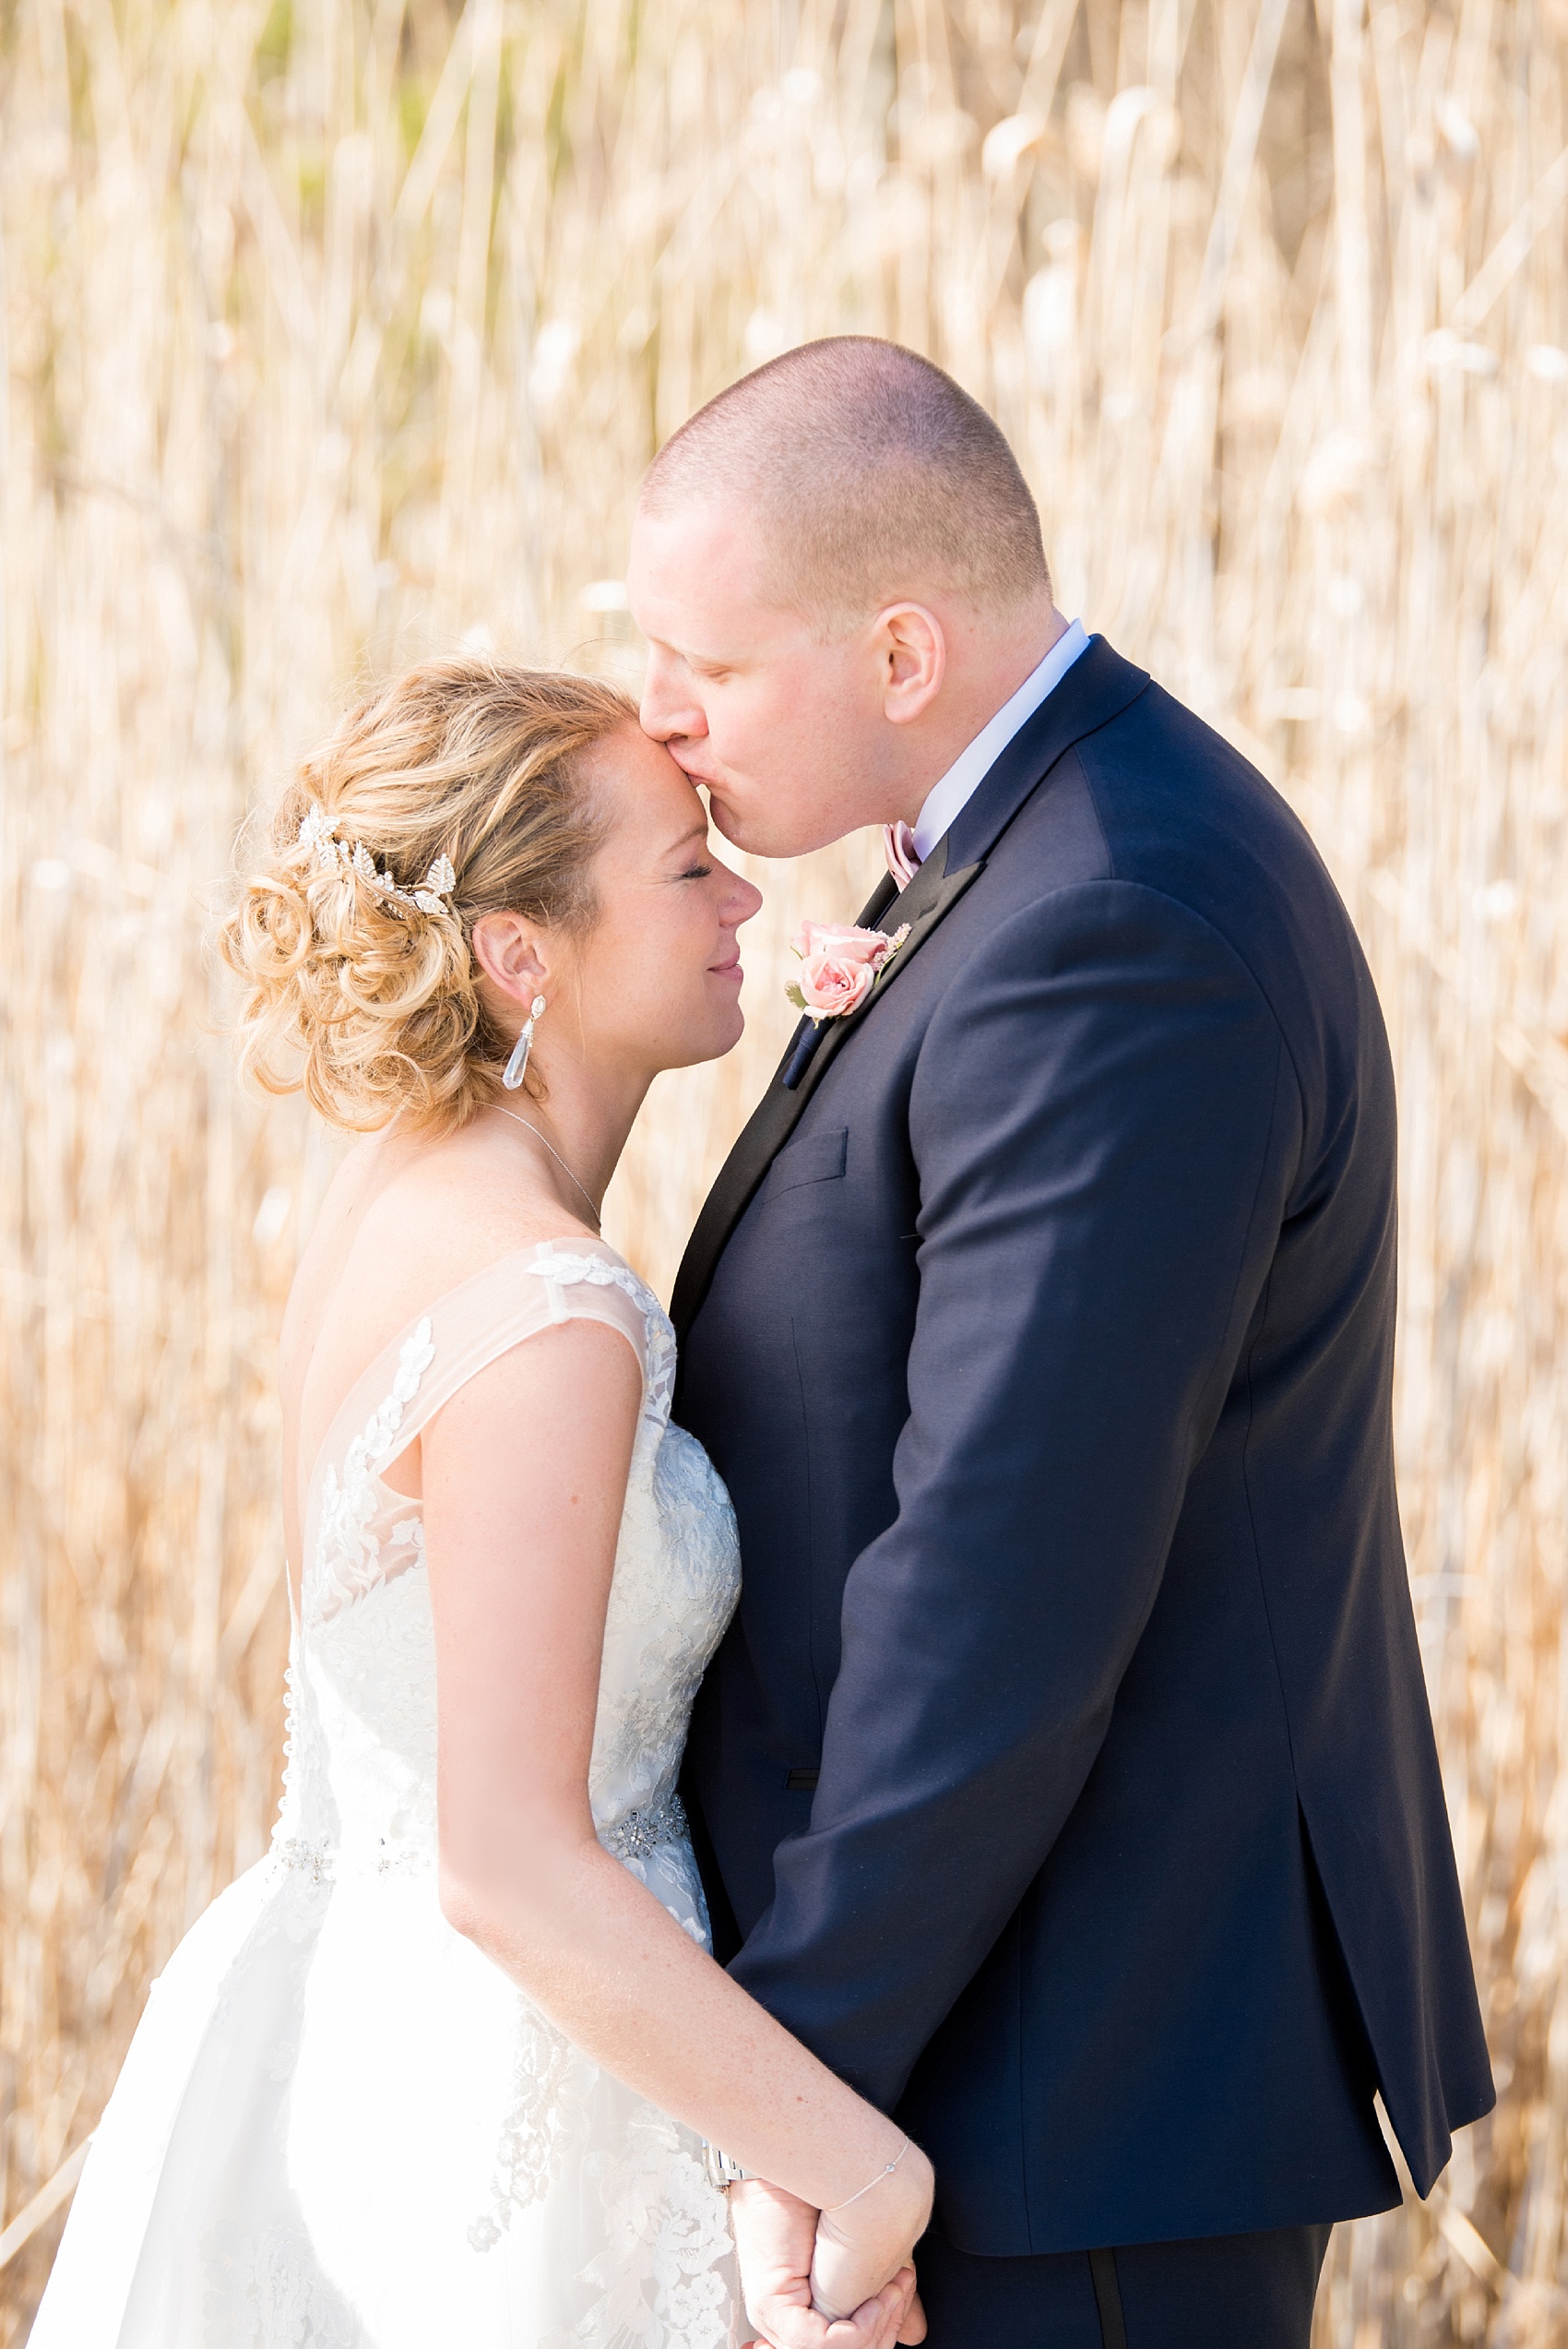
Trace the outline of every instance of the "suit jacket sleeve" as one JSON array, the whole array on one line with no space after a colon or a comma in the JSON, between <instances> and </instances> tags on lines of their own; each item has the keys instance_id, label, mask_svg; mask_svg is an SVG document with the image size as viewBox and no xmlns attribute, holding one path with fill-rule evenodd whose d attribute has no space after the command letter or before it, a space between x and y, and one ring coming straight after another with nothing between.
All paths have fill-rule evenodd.
<instances>
[{"instance_id":1,"label":"suit jacket sleeve","mask_svg":"<svg viewBox=\"0 0 1568 2349\"><path fill-rule=\"evenodd\" d=\"M1064 889L1012 916L956 972L928 1028L912 1083L909 1124L920 1185L918 1320L909 1365L909 1414L895 1457L897 1518L852 1564L844 1597L842 1664L831 1697L811 1828L778 1851L775 1899L732 1964L738 1980L833 2068L890 2110L917 2058L1039 1873L1096 1759L1126 1666L1154 1603L1186 1482L1214 1427L1265 1281L1301 1145L1301 1094L1274 1015L1244 964L1204 920L1158 890L1108 880ZM875 1014L853 1049L875 1051Z\"/></svg>"}]
</instances>

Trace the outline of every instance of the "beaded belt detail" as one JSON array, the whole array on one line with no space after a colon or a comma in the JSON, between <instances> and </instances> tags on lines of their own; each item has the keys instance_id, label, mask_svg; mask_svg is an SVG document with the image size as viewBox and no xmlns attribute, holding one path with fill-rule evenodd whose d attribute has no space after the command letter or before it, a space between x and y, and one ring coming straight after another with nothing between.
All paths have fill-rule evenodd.
<instances>
[{"instance_id":1,"label":"beaded belt detail","mask_svg":"<svg viewBox=\"0 0 1568 2349\"><path fill-rule=\"evenodd\" d=\"M659 1805L634 1811L598 1832L601 1846L622 1860L642 1857L658 1847L684 1840L689 1832L687 1817L679 1794L673 1793ZM275 1866L305 1875L315 1884L335 1882L341 1855L328 1840L294 1837L273 1842L270 1855ZM384 1875L422 1874L434 1867L434 1855L423 1848L389 1845L384 1842L381 1850L365 1855L354 1870Z\"/></svg>"},{"instance_id":2,"label":"beaded belt detail","mask_svg":"<svg viewBox=\"0 0 1568 2349\"><path fill-rule=\"evenodd\" d=\"M335 1884L344 1856L328 1839L290 1838L274 1842L269 1854L273 1866L305 1875L314 1884ZM350 1875L422 1876L433 1871L436 1863L434 1851L422 1845L393 1844L383 1838L379 1848L371 1853L351 1854L348 1866Z\"/></svg>"},{"instance_id":3,"label":"beaded belt detail","mask_svg":"<svg viewBox=\"0 0 1568 2349\"><path fill-rule=\"evenodd\" d=\"M684 1840L689 1832L687 1818L680 1795L674 1792L659 1805L629 1813L614 1824L597 1830L600 1844L619 1859L639 1858L659 1846Z\"/></svg>"}]
</instances>

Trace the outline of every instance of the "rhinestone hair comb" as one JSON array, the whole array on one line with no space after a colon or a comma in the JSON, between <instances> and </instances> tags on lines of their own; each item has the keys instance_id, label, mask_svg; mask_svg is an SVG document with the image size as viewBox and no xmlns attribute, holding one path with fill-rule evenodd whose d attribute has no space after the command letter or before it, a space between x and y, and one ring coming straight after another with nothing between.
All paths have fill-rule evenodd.
<instances>
[{"instance_id":1,"label":"rhinestone hair comb","mask_svg":"<svg viewBox=\"0 0 1568 2349\"><path fill-rule=\"evenodd\" d=\"M298 845L311 849L315 870L350 872L379 892L431 915L449 909L456 880L455 867L444 853L433 861L422 881L410 889L399 885L388 867L378 872L372 853L362 842L346 843L338 837L330 820L321 807L310 805L299 828Z\"/></svg>"}]
</instances>

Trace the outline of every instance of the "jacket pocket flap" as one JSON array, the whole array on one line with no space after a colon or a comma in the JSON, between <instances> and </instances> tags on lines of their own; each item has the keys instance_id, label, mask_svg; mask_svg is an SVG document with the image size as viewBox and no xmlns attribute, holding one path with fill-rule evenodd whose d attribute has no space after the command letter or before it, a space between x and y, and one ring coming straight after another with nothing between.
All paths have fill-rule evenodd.
<instances>
[{"instance_id":1,"label":"jacket pocket flap","mask_svg":"<svg viewBox=\"0 0 1568 2349\"><path fill-rule=\"evenodd\" d=\"M840 1127L814 1133L783 1150L775 1160L759 1195L765 1200L799 1186L835 1179L844 1175L847 1161L848 1128Z\"/></svg>"}]
</instances>

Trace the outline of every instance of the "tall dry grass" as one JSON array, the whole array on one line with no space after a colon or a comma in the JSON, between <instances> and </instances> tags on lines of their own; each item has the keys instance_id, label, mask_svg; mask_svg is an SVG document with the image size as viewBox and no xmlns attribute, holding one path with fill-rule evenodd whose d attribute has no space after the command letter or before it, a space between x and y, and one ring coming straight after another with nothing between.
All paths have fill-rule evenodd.
<instances>
[{"instance_id":1,"label":"tall dry grass","mask_svg":"<svg viewBox=\"0 0 1568 2349\"><path fill-rule=\"evenodd\" d=\"M468 635L542 657L634 658L616 591L635 483L660 436L742 367L814 333L867 328L930 351L994 409L1038 488L1063 600L1241 741L1293 797L1333 862L1372 953L1396 1045L1403 1094L1404 1281L1397 1425L1411 1568L1503 2101L1465 2140L1431 2206L1340 2232L1320 2308L1320 2345L1568 2343L1568 1652L1563 1646L1568 1096L1563 650L1568 538L1568 9L1539 0L29 0L0 12L4 741L0 799L0 2217L18 2212L93 2124L154 1970L212 1891L261 1850L274 1797L283 1642L269 1353L284 1290L332 1153L300 1115L237 1093L200 934L238 819L362 674ZM658 1090L612 1199L612 1234L659 1280L782 1035L781 944L802 908L853 907L870 859L857 841L798 872L770 871L742 1051ZM0 2347L23 2337L59 2221L0 2273Z\"/></svg>"}]
</instances>

